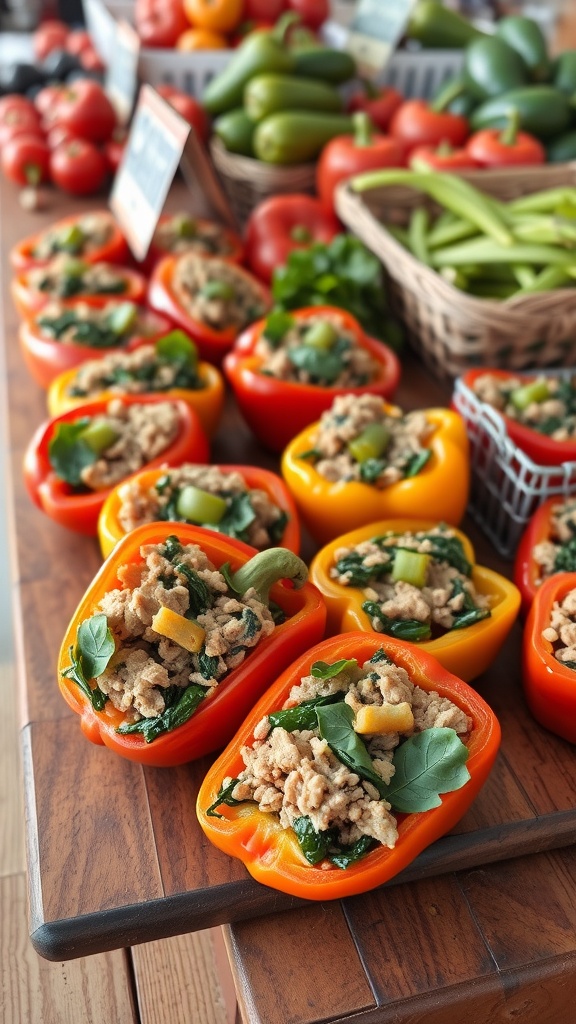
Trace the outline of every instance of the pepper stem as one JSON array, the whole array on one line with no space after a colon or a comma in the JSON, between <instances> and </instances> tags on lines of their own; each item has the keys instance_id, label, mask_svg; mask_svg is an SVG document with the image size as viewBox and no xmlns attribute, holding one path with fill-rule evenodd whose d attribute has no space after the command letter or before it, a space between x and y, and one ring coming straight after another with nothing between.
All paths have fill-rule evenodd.
<instances>
[{"instance_id":1,"label":"pepper stem","mask_svg":"<svg viewBox=\"0 0 576 1024\"><path fill-rule=\"evenodd\" d=\"M279 44L285 44L290 28L301 22L301 17L296 11L287 11L280 17L274 26L270 31L270 36Z\"/></svg>"},{"instance_id":2,"label":"pepper stem","mask_svg":"<svg viewBox=\"0 0 576 1024\"><path fill-rule=\"evenodd\" d=\"M303 224L297 224L290 230L290 236L293 241L298 243L305 244L312 240L312 235L308 228Z\"/></svg>"},{"instance_id":3,"label":"pepper stem","mask_svg":"<svg viewBox=\"0 0 576 1024\"><path fill-rule=\"evenodd\" d=\"M466 89L465 82L460 78L455 78L446 84L429 104L429 109L437 113L445 111L452 102L463 94Z\"/></svg>"},{"instance_id":4,"label":"pepper stem","mask_svg":"<svg viewBox=\"0 0 576 1024\"><path fill-rule=\"evenodd\" d=\"M520 126L520 116L517 109L511 108L507 113L507 124L498 137L501 144L507 146L514 146L517 140L518 133Z\"/></svg>"},{"instance_id":5,"label":"pepper stem","mask_svg":"<svg viewBox=\"0 0 576 1024\"><path fill-rule=\"evenodd\" d=\"M354 133L354 145L357 147L369 147L373 141L373 124L367 113L363 111L359 111L354 113L352 117Z\"/></svg>"},{"instance_id":6,"label":"pepper stem","mask_svg":"<svg viewBox=\"0 0 576 1024\"><path fill-rule=\"evenodd\" d=\"M308 579L308 569L304 561L287 549L279 547L273 547L258 553L242 566L234 573L230 575L229 580L232 587L238 594L243 594L252 587L256 590L260 598L264 603L268 604L270 587L281 579L291 579L296 589L300 589Z\"/></svg>"}]
</instances>

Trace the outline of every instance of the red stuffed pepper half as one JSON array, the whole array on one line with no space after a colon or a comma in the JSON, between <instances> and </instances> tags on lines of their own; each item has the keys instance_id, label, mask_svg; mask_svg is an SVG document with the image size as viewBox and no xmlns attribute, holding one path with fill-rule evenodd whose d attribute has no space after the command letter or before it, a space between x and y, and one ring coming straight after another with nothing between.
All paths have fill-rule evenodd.
<instances>
[{"instance_id":1,"label":"red stuffed pepper half","mask_svg":"<svg viewBox=\"0 0 576 1024\"><path fill-rule=\"evenodd\" d=\"M209 457L209 445L197 415L188 403L181 399L168 400L162 395L132 395L96 401L71 409L41 425L35 433L25 453L24 474L27 489L34 503L59 524L80 533L96 535L100 511L112 488L141 470L190 462L206 462Z\"/></svg>"},{"instance_id":2,"label":"red stuffed pepper half","mask_svg":"<svg viewBox=\"0 0 576 1024\"><path fill-rule=\"evenodd\" d=\"M522 600L522 614L526 615L542 583L551 576L560 572L576 572L576 497L557 495L546 499L532 515L523 533L518 546L514 566L514 582L520 591Z\"/></svg>"},{"instance_id":3,"label":"red stuffed pepper half","mask_svg":"<svg viewBox=\"0 0 576 1024\"><path fill-rule=\"evenodd\" d=\"M400 378L400 361L386 344L366 335L356 319L346 311L329 306L306 307L291 313L276 310L244 331L224 360L223 367L244 418L260 442L269 449L279 452L297 435L330 408L335 397L347 393L359 395L369 393L388 399L393 396Z\"/></svg>"},{"instance_id":4,"label":"red stuffed pepper half","mask_svg":"<svg viewBox=\"0 0 576 1024\"><path fill-rule=\"evenodd\" d=\"M163 214L159 220L144 265L150 271L158 261L168 255L177 256L186 252L191 252L204 256L214 256L236 264L242 263L244 258L244 244L241 237L236 232L214 221L195 217L185 212L180 212L173 214Z\"/></svg>"},{"instance_id":5,"label":"red stuffed pepper half","mask_svg":"<svg viewBox=\"0 0 576 1024\"><path fill-rule=\"evenodd\" d=\"M530 711L539 723L552 732L574 744L576 740L576 573L561 572L543 582L535 596L528 615L523 637L523 687Z\"/></svg>"},{"instance_id":6,"label":"red stuffed pepper half","mask_svg":"<svg viewBox=\"0 0 576 1024\"><path fill-rule=\"evenodd\" d=\"M16 275L11 282L11 290L13 301L20 316L25 319L33 316L52 300L85 297L96 297L103 301L112 298L142 304L146 299L147 281L143 275L128 267L106 262L92 263L61 253L45 265L30 268Z\"/></svg>"},{"instance_id":7,"label":"red stuffed pepper half","mask_svg":"<svg viewBox=\"0 0 576 1024\"><path fill-rule=\"evenodd\" d=\"M37 234L24 238L11 250L10 261L14 270L19 272L33 267L47 264L54 256L63 253L90 263L102 262L123 263L129 261L129 250L126 240L113 216L108 210L103 209L81 214L74 214L59 221Z\"/></svg>"},{"instance_id":8,"label":"red stuffed pepper half","mask_svg":"<svg viewBox=\"0 0 576 1024\"><path fill-rule=\"evenodd\" d=\"M324 631L325 607L316 589L307 580L307 567L297 555L280 547L259 552L240 541L192 525L156 522L138 528L123 538L103 566L77 608L62 643L58 671L60 689L67 703L80 715L84 735L135 762L162 767L183 764L225 746L255 702L292 659L318 642Z\"/></svg>"}]
</instances>

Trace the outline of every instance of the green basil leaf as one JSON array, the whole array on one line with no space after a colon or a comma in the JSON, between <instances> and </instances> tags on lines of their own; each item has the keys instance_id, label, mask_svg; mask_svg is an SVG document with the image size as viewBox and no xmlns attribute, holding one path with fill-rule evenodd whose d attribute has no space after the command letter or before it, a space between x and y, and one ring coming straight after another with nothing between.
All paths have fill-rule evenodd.
<instances>
[{"instance_id":1,"label":"green basil leaf","mask_svg":"<svg viewBox=\"0 0 576 1024\"><path fill-rule=\"evenodd\" d=\"M318 661L312 664L311 669L311 673L315 678L328 679L333 678L341 672L347 670L357 668L358 664L356 659L342 659L332 664L329 664L322 661Z\"/></svg>"},{"instance_id":2,"label":"green basil leaf","mask_svg":"<svg viewBox=\"0 0 576 1024\"><path fill-rule=\"evenodd\" d=\"M393 619L385 615L377 601L364 601L361 607L369 617L377 619L381 627L380 631L388 635L401 639L413 642L417 642L429 639L431 635L431 629L429 625L418 620L406 619Z\"/></svg>"},{"instance_id":3,"label":"green basil leaf","mask_svg":"<svg viewBox=\"0 0 576 1024\"><path fill-rule=\"evenodd\" d=\"M89 700L95 710L102 711L108 698L108 695L103 693L97 685L92 689L84 674L81 661L73 647L69 647L69 655L71 662L71 666L62 672L63 676L76 682L79 687Z\"/></svg>"},{"instance_id":4,"label":"green basil leaf","mask_svg":"<svg viewBox=\"0 0 576 1024\"><path fill-rule=\"evenodd\" d=\"M144 718L134 723L120 725L116 731L121 734L141 734L147 743L150 743L160 735L166 732L171 731L189 720L206 695L205 688L196 684L191 684L185 689L175 688L180 696L159 715L152 718Z\"/></svg>"},{"instance_id":5,"label":"green basil leaf","mask_svg":"<svg viewBox=\"0 0 576 1024\"><path fill-rule=\"evenodd\" d=\"M277 347L281 342L286 334L293 326L295 322L294 317L280 309L276 309L271 312L267 318L262 332L265 339L270 343L272 347Z\"/></svg>"},{"instance_id":6,"label":"green basil leaf","mask_svg":"<svg viewBox=\"0 0 576 1024\"><path fill-rule=\"evenodd\" d=\"M96 678L103 673L115 651L115 643L105 614L99 613L81 623L77 632L77 650L81 663L83 672L86 679Z\"/></svg>"},{"instance_id":7,"label":"green basil leaf","mask_svg":"<svg viewBox=\"0 0 576 1024\"><path fill-rule=\"evenodd\" d=\"M80 486L82 482L81 474L83 470L97 461L98 457L97 453L86 444L80 437L90 422L90 417L83 417L72 422L61 422L56 425L48 446L48 454L50 463L55 473L60 479L74 487Z\"/></svg>"},{"instance_id":8,"label":"green basil leaf","mask_svg":"<svg viewBox=\"0 0 576 1024\"><path fill-rule=\"evenodd\" d=\"M320 831L316 830L309 816L302 816L294 819L292 826L302 852L307 861L314 866L326 858L328 850L334 838L333 830Z\"/></svg>"},{"instance_id":9,"label":"green basil leaf","mask_svg":"<svg viewBox=\"0 0 576 1024\"><path fill-rule=\"evenodd\" d=\"M440 795L461 788L471 777L466 767L469 751L452 728L430 728L414 735L401 744L396 750L393 759L395 774L389 783L385 785L382 794L396 812L413 813L429 810L441 804Z\"/></svg>"},{"instance_id":10,"label":"green basil leaf","mask_svg":"<svg viewBox=\"0 0 576 1024\"><path fill-rule=\"evenodd\" d=\"M331 351L325 351L306 345L300 345L286 350L287 357L294 367L307 373L312 384L331 386L342 373L344 365L339 353Z\"/></svg>"},{"instance_id":11,"label":"green basil leaf","mask_svg":"<svg viewBox=\"0 0 576 1024\"><path fill-rule=\"evenodd\" d=\"M320 734L326 741L337 758L351 770L357 774L363 779L373 784L382 796L385 785L383 779L375 772L372 761L365 744L359 735L353 729L354 713L351 707L344 702L338 704L317 707L316 712Z\"/></svg>"},{"instance_id":12,"label":"green basil leaf","mask_svg":"<svg viewBox=\"0 0 576 1024\"><path fill-rule=\"evenodd\" d=\"M316 729L318 722L316 712L316 707L342 702L344 694L341 690L336 693L317 697L304 701L293 707L270 713L268 718L271 728L281 727L288 732L299 730L311 730Z\"/></svg>"},{"instance_id":13,"label":"green basil leaf","mask_svg":"<svg viewBox=\"0 0 576 1024\"><path fill-rule=\"evenodd\" d=\"M368 835L362 835L355 843L345 847L341 847L338 852L329 854L328 859L338 868L345 869L355 863L368 853L375 846L377 841Z\"/></svg>"},{"instance_id":14,"label":"green basil leaf","mask_svg":"<svg viewBox=\"0 0 576 1024\"><path fill-rule=\"evenodd\" d=\"M156 352L161 359L168 362L187 362L195 365L198 360L198 352L197 347L187 334L183 330L176 329L158 339L155 343L155 348Z\"/></svg>"}]
</instances>

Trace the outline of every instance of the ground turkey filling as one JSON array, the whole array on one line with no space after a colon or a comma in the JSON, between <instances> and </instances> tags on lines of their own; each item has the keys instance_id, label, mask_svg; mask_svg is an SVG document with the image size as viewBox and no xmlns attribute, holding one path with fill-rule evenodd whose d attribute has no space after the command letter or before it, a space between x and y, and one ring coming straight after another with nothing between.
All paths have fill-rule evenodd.
<instances>
[{"instance_id":1,"label":"ground turkey filling","mask_svg":"<svg viewBox=\"0 0 576 1024\"><path fill-rule=\"evenodd\" d=\"M280 542L288 518L283 510L273 503L263 490L255 488L250 489L239 471L224 472L215 466L184 465L176 469L171 469L161 476L154 485L145 488L137 478L125 483L119 490L120 505L117 518L126 534L141 524L159 520L185 521L185 517L179 515L177 510L178 498L184 487L190 485L224 498L229 509L221 521L211 528L242 540L261 551Z\"/></svg>"},{"instance_id":2,"label":"ground turkey filling","mask_svg":"<svg viewBox=\"0 0 576 1024\"><path fill-rule=\"evenodd\" d=\"M514 393L522 395L522 389L526 387L526 381L520 378L511 378L504 380L488 373L477 378L473 386L473 390L480 400L490 405L510 418L531 429L548 436L555 441L565 441L576 437L576 380L569 378L541 376L531 383L536 387L537 400L530 401L520 408L513 399Z\"/></svg>"},{"instance_id":3,"label":"ground turkey filling","mask_svg":"<svg viewBox=\"0 0 576 1024\"><path fill-rule=\"evenodd\" d=\"M240 330L261 317L266 311L261 291L234 265L217 258L207 259L192 253L186 253L177 260L172 285L175 295L187 313L195 320L203 323L217 331L233 328Z\"/></svg>"},{"instance_id":4,"label":"ground turkey filling","mask_svg":"<svg viewBox=\"0 0 576 1024\"><path fill-rule=\"evenodd\" d=\"M259 369L261 373L282 380L343 388L363 386L373 380L378 372L378 365L367 349L360 345L352 332L343 327L343 321L337 314L329 315L311 315L304 320L286 316L286 329L277 341L277 335L271 336L267 324L255 345L255 354L263 360ZM307 336L311 338L310 329L325 324L334 329L334 340L325 348L307 342Z\"/></svg>"},{"instance_id":5,"label":"ground turkey filling","mask_svg":"<svg viewBox=\"0 0 576 1024\"><path fill-rule=\"evenodd\" d=\"M29 271L28 280L30 287L47 295L62 298L80 295L109 294L124 294L127 289L127 278L118 267L109 263L88 264L63 253L56 256L46 266Z\"/></svg>"},{"instance_id":6,"label":"ground turkey filling","mask_svg":"<svg viewBox=\"0 0 576 1024\"><path fill-rule=\"evenodd\" d=\"M189 361L163 357L154 344L141 346L132 352L115 352L101 358L87 361L79 366L67 390L67 394L73 397L94 397L104 390L124 394L139 394L147 392L161 392L176 388L187 388L197 390L205 387L204 383L197 373L196 364Z\"/></svg>"},{"instance_id":7,"label":"ground turkey filling","mask_svg":"<svg viewBox=\"0 0 576 1024\"><path fill-rule=\"evenodd\" d=\"M68 307L57 301L51 301L42 309L36 320L44 335L63 344L76 344L96 349L112 348L126 343L127 339L136 334L149 334L150 330L143 323L134 304L127 302L121 307L118 301L112 301L101 307L94 307L80 299Z\"/></svg>"},{"instance_id":8,"label":"ground turkey filling","mask_svg":"<svg viewBox=\"0 0 576 1024\"><path fill-rule=\"evenodd\" d=\"M550 624L542 633L543 638L552 643L554 647L554 655L556 659L566 666L576 670L576 589L573 589L560 601L554 603L550 617Z\"/></svg>"},{"instance_id":9,"label":"ground turkey filling","mask_svg":"<svg viewBox=\"0 0 576 1024\"><path fill-rule=\"evenodd\" d=\"M478 593L470 577L472 568L466 559L460 539L449 528L438 526L428 531L400 534L391 533L362 542L354 546L337 548L334 555L334 564L330 570L331 577L343 586L361 587L365 600L362 607L370 617L373 630L406 639L427 639L432 635L473 624L489 615L490 598ZM425 555L423 585L418 585L393 575L406 549ZM408 623L423 624L428 628L421 633L417 628L413 636Z\"/></svg>"},{"instance_id":10,"label":"ground turkey filling","mask_svg":"<svg viewBox=\"0 0 576 1024\"><path fill-rule=\"evenodd\" d=\"M230 243L225 233L219 224L209 221L193 219L186 214L182 213L161 220L155 232L152 244L165 251L177 254L188 252L194 252L218 256L226 256L232 251Z\"/></svg>"},{"instance_id":11,"label":"ground turkey filling","mask_svg":"<svg viewBox=\"0 0 576 1024\"><path fill-rule=\"evenodd\" d=\"M540 569L541 575L538 584L547 577L561 571L576 571L576 498L553 506L550 519L550 538L536 545L533 550L533 556Z\"/></svg>"},{"instance_id":12,"label":"ground turkey filling","mask_svg":"<svg viewBox=\"0 0 576 1024\"><path fill-rule=\"evenodd\" d=\"M377 396L367 394L362 396L346 395L337 397L329 410L322 415L313 442L313 450L304 456L313 459L316 471L330 481L362 481L370 483L379 488L384 488L408 476L415 475L430 457L430 449L424 446L435 429L427 419L425 412L419 411L403 414L399 409L387 413L382 399ZM359 462L348 448L373 424L383 425L388 436L388 443L380 456L367 458Z\"/></svg>"},{"instance_id":13,"label":"ground turkey filling","mask_svg":"<svg viewBox=\"0 0 576 1024\"><path fill-rule=\"evenodd\" d=\"M100 490L109 488L141 468L162 453L175 439L180 429L180 418L177 405L170 402L124 404L120 399L113 399L108 403L105 414L86 419L82 418L77 422L110 429L114 440L98 454L94 453L94 460L82 469L80 475L80 484L91 490ZM51 461L57 473L59 469L51 453Z\"/></svg>"},{"instance_id":14,"label":"ground turkey filling","mask_svg":"<svg viewBox=\"0 0 576 1024\"><path fill-rule=\"evenodd\" d=\"M102 212L85 215L74 220L73 224L59 224L42 233L33 249L32 254L36 259L48 259L55 254L63 252L76 256L86 255L106 244L111 237L114 229L114 223L112 217L108 214Z\"/></svg>"},{"instance_id":15,"label":"ground turkey filling","mask_svg":"<svg viewBox=\"0 0 576 1024\"><path fill-rule=\"evenodd\" d=\"M345 766L336 756L318 729L296 729L292 732L276 724L274 728L266 715L255 728L253 745L242 748L242 758L245 765L230 793L236 801L255 800L260 810L277 814L283 827L292 827L297 818L308 817L317 833L335 829L335 842L345 848L367 836L389 848L394 847L398 837L397 824L389 803L381 797L376 787ZM342 694L341 698L356 715L364 705L388 706L403 705L402 712L407 715L407 725L402 732L393 731L363 735L374 772L387 784L394 774L393 754L402 739L425 729L448 727L464 738L473 726L465 713L448 699L414 685L405 669L395 664L380 651L361 667L348 667L330 679L305 676L299 685L293 688L285 707L333 694ZM232 786L234 779L224 779L223 787Z\"/></svg>"},{"instance_id":16,"label":"ground turkey filling","mask_svg":"<svg viewBox=\"0 0 576 1024\"><path fill-rule=\"evenodd\" d=\"M180 545L175 537L163 544L142 546L140 550L144 562L121 567L117 573L122 587L110 592L101 600L97 610L105 614L117 648L104 672L96 680L99 689L108 696L114 706L126 714L126 722L159 716L165 709L165 693L168 687L175 687L183 691L193 683L204 688L209 695L227 673L238 666L255 646L275 629L271 613L252 587L241 597L230 590L224 577L197 545ZM162 606L187 617L192 616L205 631L205 638L200 653L192 653L151 629L152 619Z\"/></svg>"}]
</instances>

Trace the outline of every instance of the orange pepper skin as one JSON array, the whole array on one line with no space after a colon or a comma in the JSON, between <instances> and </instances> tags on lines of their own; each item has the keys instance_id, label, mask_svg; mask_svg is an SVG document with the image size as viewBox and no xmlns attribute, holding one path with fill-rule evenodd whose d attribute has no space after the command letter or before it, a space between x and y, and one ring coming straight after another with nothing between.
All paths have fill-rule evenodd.
<instances>
[{"instance_id":1,"label":"orange pepper skin","mask_svg":"<svg viewBox=\"0 0 576 1024\"><path fill-rule=\"evenodd\" d=\"M541 570L533 555L535 546L545 541L551 540L552 530L551 526L552 512L553 508L565 500L562 495L556 495L545 500L532 515L520 539L515 557L513 579L520 591L522 600L522 615L526 617L542 582Z\"/></svg>"},{"instance_id":2,"label":"orange pepper skin","mask_svg":"<svg viewBox=\"0 0 576 1024\"><path fill-rule=\"evenodd\" d=\"M33 502L51 518L64 527L94 537L97 533L98 516L111 488L97 491L75 493L72 487L57 476L52 468L49 457L49 445L57 424L74 421L83 416L94 416L106 411L107 401L96 400L70 410L41 424L31 439L24 456L24 479L29 494ZM151 469L165 465L179 465L184 461L207 462L209 458L209 445L197 415L185 401L176 401L180 422L180 429L175 439L155 458L148 463L146 468ZM124 404L145 403L150 404L166 401L163 395L128 395L120 399Z\"/></svg>"},{"instance_id":3,"label":"orange pepper skin","mask_svg":"<svg viewBox=\"0 0 576 1024\"><path fill-rule=\"evenodd\" d=\"M51 300L51 296L33 285L30 270L24 270L15 276L11 282L11 293L14 304L20 317L25 319L35 315ZM128 267L114 266L117 275L125 281L125 289L121 294L117 293L111 294L100 293L96 296L103 304L112 298L141 304L145 303L147 282L143 275ZM78 297L82 300L88 297L87 293Z\"/></svg>"},{"instance_id":4,"label":"orange pepper skin","mask_svg":"<svg viewBox=\"0 0 576 1024\"><path fill-rule=\"evenodd\" d=\"M305 307L291 314L296 321L305 321L313 317L338 314L344 328L355 336L356 343L369 351L378 366L375 378L367 384L357 387L338 388L283 380L264 375L259 371L264 360L253 352L266 326L265 319L258 321L240 335L231 351L225 357L223 367L244 418L262 445L275 452L281 452L297 434L320 417L331 405L336 396L344 394L375 394L391 399L398 385L401 372L400 362L394 352L385 344L365 334L356 319L345 311L328 306Z\"/></svg>"},{"instance_id":5,"label":"orange pepper skin","mask_svg":"<svg viewBox=\"0 0 576 1024\"><path fill-rule=\"evenodd\" d=\"M198 416L204 430L210 438L214 435L219 425L223 409L225 394L224 380L220 371L209 363L199 362L198 373L204 385L201 389L176 388L156 393L168 400L177 399L187 402ZM73 396L67 393L76 376L77 369L75 367L58 375L48 387L47 400L49 415L55 416L84 404L87 400L81 396ZM98 400L108 401L118 396L119 392L103 391L96 396ZM144 344L151 344L146 340L140 339L137 345L127 345L127 351L132 351Z\"/></svg>"},{"instance_id":6,"label":"orange pepper skin","mask_svg":"<svg viewBox=\"0 0 576 1024\"><path fill-rule=\"evenodd\" d=\"M217 568L229 561L233 573L254 555L254 549L242 542L193 525L156 522L142 526L124 536L97 574L72 617L61 646L58 664L58 681L62 695L73 711L80 715L82 732L93 742L104 745L122 757L141 764L158 767L170 767L186 763L225 746L255 702L294 656L315 644L323 635L325 623L325 606L316 588L307 582L299 591L281 581L271 588L270 596L289 617L257 646L243 662L227 675L188 721L148 743L138 734L120 734L115 731L125 717L107 701L103 711L97 712L74 681L62 676L62 671L70 666L70 648L75 646L78 626L95 613L96 607L105 594L119 586L117 575L120 566L144 561L139 551L142 545L163 543L169 535L176 535L183 545L198 544Z\"/></svg>"},{"instance_id":7,"label":"orange pepper skin","mask_svg":"<svg viewBox=\"0 0 576 1024\"><path fill-rule=\"evenodd\" d=\"M302 521L318 544L322 545L339 536L362 525L386 518L416 518L424 512L429 518L455 525L463 518L468 500L470 473L467 435L464 423L459 414L444 408L426 409L427 418L437 427L425 445L432 450L432 456L419 474L381 489L362 482L329 481L318 473L314 466L300 456L314 447L314 439L318 426L317 422L305 429L288 444L281 458L282 474L295 499ZM384 403L386 411L394 408Z\"/></svg>"},{"instance_id":8,"label":"orange pepper skin","mask_svg":"<svg viewBox=\"0 0 576 1024\"><path fill-rule=\"evenodd\" d=\"M421 650L391 638L353 632L326 640L297 658L282 674L253 709L232 740L207 773L197 798L197 815L202 829L213 844L226 853L240 859L256 880L291 895L313 900L334 899L354 895L381 885L402 871L424 849L455 826L473 802L492 768L500 743L500 726L492 710L471 687L444 669L435 658ZM282 829L276 816L259 811L253 803L217 807L220 818L206 815L207 810L216 800L225 776L235 778L244 767L240 751L243 746L252 744L255 728L263 716L283 707L293 685L310 672L311 665L318 660L333 663L341 659L357 658L359 666L381 648L399 665L406 669L415 683L427 691L433 690L453 701L472 719L473 726L466 743L470 753L466 764L471 778L461 789L442 795L440 806L427 811L397 816L399 837L393 850L380 846L346 869L313 867L303 858L291 829Z\"/></svg>"},{"instance_id":9,"label":"orange pepper skin","mask_svg":"<svg viewBox=\"0 0 576 1024\"><path fill-rule=\"evenodd\" d=\"M455 528L456 534L462 543L466 558L473 565L472 578L476 591L492 598L491 616L465 628L450 631L435 639L408 644L432 655L449 671L468 682L483 673L495 658L517 617L520 603L520 593L514 584L499 574L486 567L476 565L473 546L465 534ZM389 532L397 533L427 531L439 525L436 521L408 519L390 519L369 524L339 537L320 550L314 557L310 566L310 578L323 595L327 606L327 636L358 630L381 636L373 630L370 617L361 607L365 598L362 588L342 585L330 577L330 569L336 561L335 552L342 546L354 546L373 537Z\"/></svg>"},{"instance_id":10,"label":"orange pepper skin","mask_svg":"<svg viewBox=\"0 0 576 1024\"><path fill-rule=\"evenodd\" d=\"M118 225L108 210L97 211L99 215L106 218L112 227L110 237L101 245L92 249L86 253L79 253L77 257L88 263L107 262L118 264L128 263L130 256L128 245ZM13 247L10 253L10 263L13 269L18 272L47 264L53 256L40 259L34 256L34 250L38 244L44 232L42 232L23 239ZM65 229L74 225L83 214L73 214L53 224L49 230Z\"/></svg>"},{"instance_id":11,"label":"orange pepper skin","mask_svg":"<svg viewBox=\"0 0 576 1024\"><path fill-rule=\"evenodd\" d=\"M298 555L300 547L300 528L295 504L283 481L277 474L260 467L233 465L220 465L215 467L224 473L239 472L244 479L249 489L259 488L264 491L273 502L287 513L288 519L282 538L278 541L278 545L286 548ZM121 502L119 492L122 485L112 489L103 506L98 521L98 533L102 554L105 559L125 534L118 517ZM142 488L148 489L165 473L165 469L156 469L142 471L134 477L134 481L140 481ZM174 524L174 530L179 529L179 524Z\"/></svg>"},{"instance_id":12,"label":"orange pepper skin","mask_svg":"<svg viewBox=\"0 0 576 1024\"><path fill-rule=\"evenodd\" d=\"M576 743L576 673L554 658L553 644L542 636L542 632L550 623L550 613L555 602L562 601L569 592L576 588L576 573L558 573L545 580L537 590L529 610L523 635L522 658L522 678L524 691L529 708L535 719L547 729L571 743Z\"/></svg>"},{"instance_id":13,"label":"orange pepper skin","mask_svg":"<svg viewBox=\"0 0 576 1024\"><path fill-rule=\"evenodd\" d=\"M149 285L148 302L152 309L166 317L177 327L182 329L196 342L200 358L219 366L224 356L232 347L239 333L236 327L228 327L218 330L192 317L182 305L173 287L173 281L179 259L184 257L169 255L158 261L153 270ZM236 272L258 292L263 306L267 311L272 305L272 298L268 288L247 270L239 266L235 266ZM212 257L205 257L208 262Z\"/></svg>"}]
</instances>

